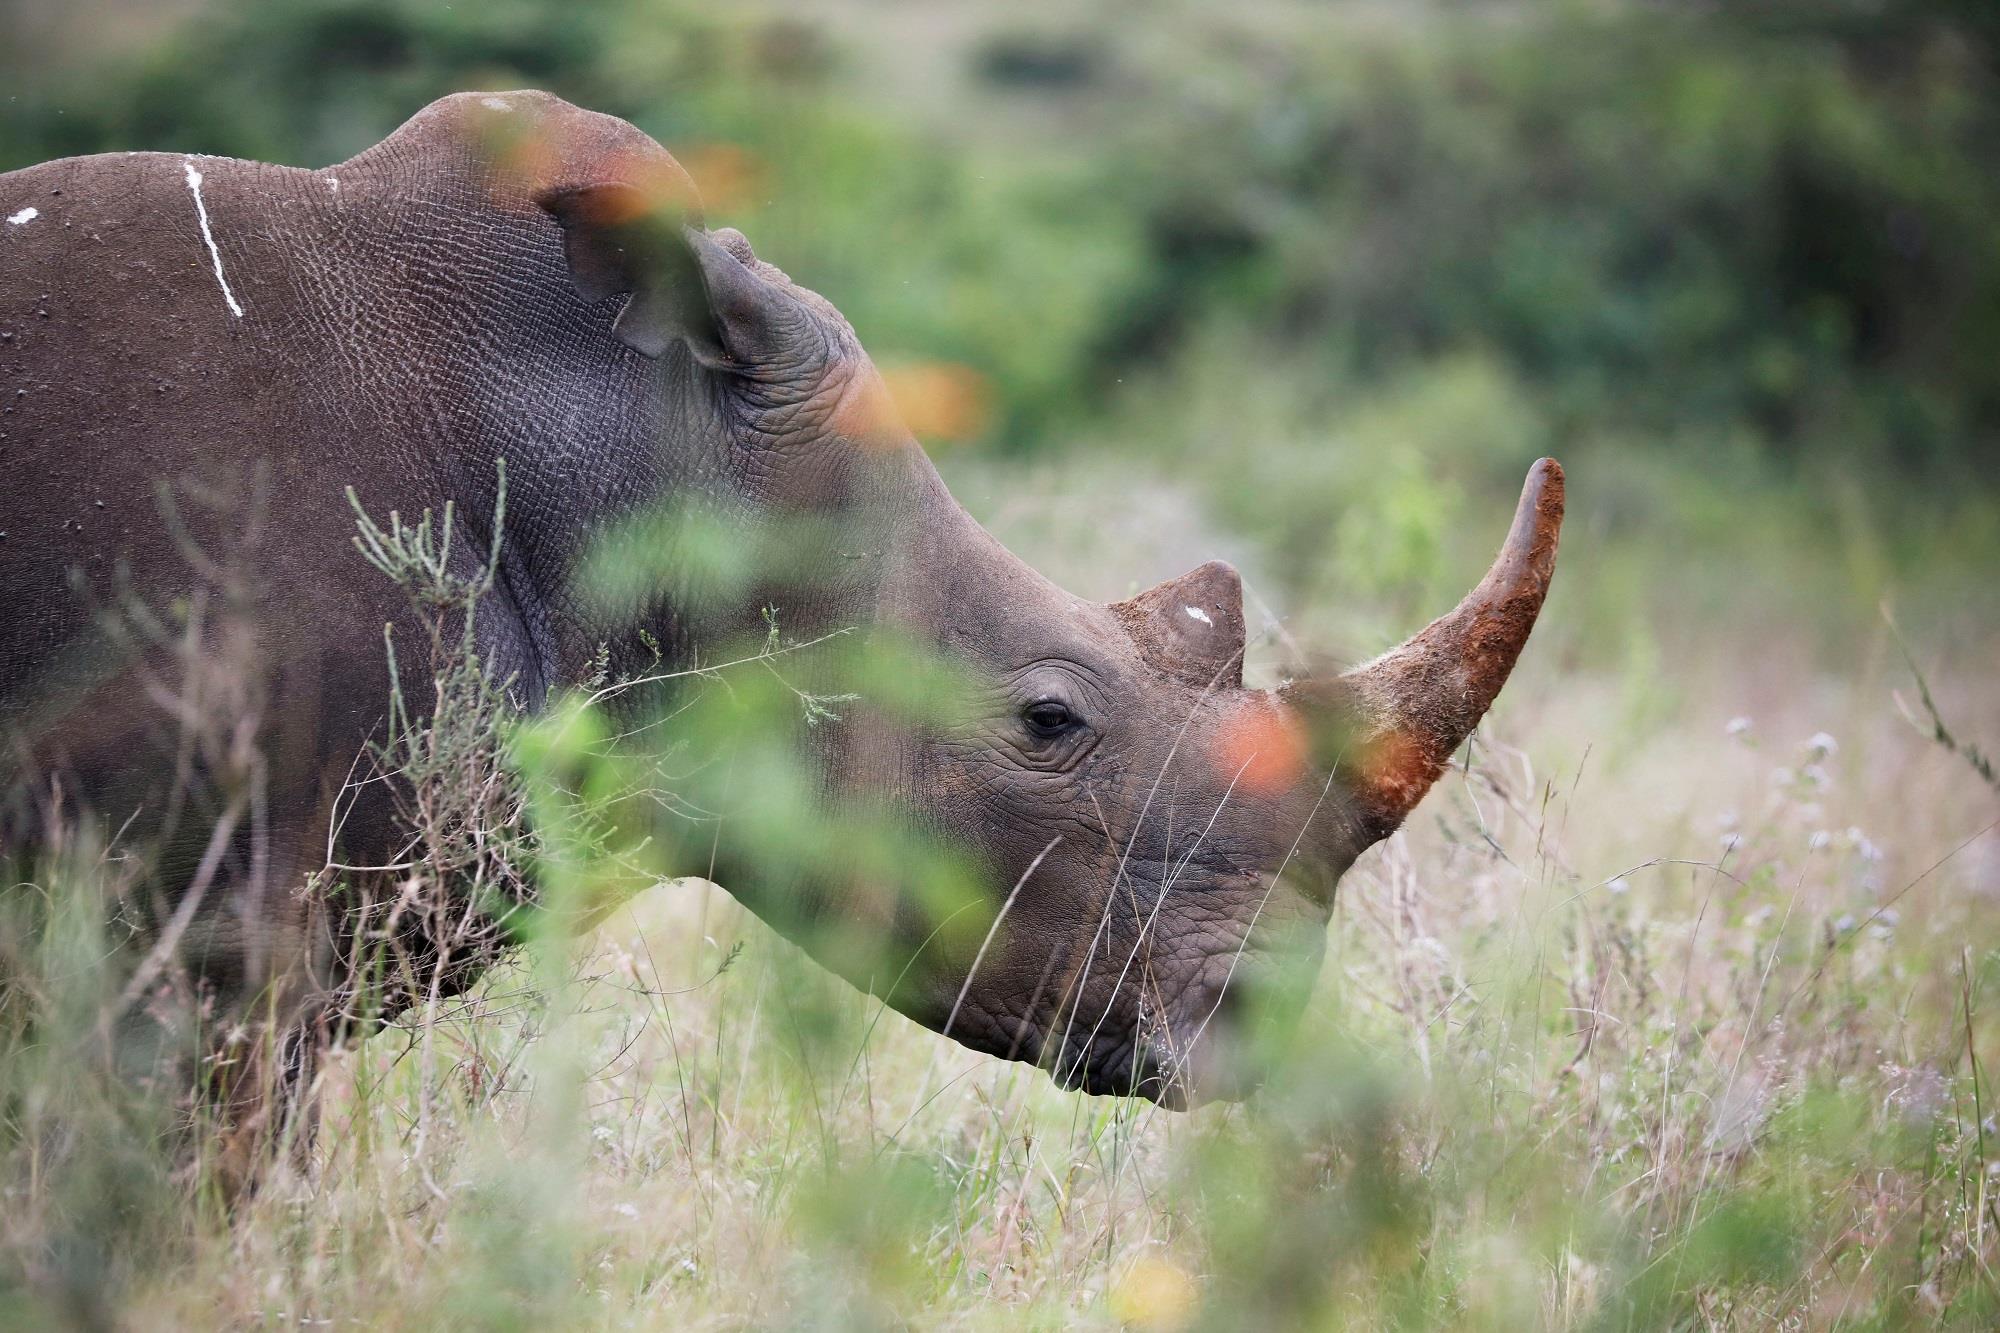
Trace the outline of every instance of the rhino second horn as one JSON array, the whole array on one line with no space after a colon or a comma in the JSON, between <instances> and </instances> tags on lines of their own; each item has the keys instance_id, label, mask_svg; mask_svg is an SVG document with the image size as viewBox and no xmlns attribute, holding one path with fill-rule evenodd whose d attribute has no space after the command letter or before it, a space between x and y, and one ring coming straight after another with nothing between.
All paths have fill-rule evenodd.
<instances>
[{"instance_id":1,"label":"rhino second horn","mask_svg":"<svg viewBox=\"0 0 2000 1333\"><path fill-rule=\"evenodd\" d=\"M1246 639L1241 578L1235 569L1224 561L1212 560L1185 574L1163 582L1109 608L1130 634L1143 659L1154 668L1194 688L1205 690L1240 689Z\"/></svg>"},{"instance_id":2,"label":"rhino second horn","mask_svg":"<svg viewBox=\"0 0 2000 1333\"><path fill-rule=\"evenodd\" d=\"M1529 470L1508 536L1484 580L1454 609L1403 644L1329 682L1301 681L1286 689L1286 699L1320 730L1342 728L1335 775L1349 792L1368 844L1388 835L1420 801L1499 694L1536 624L1553 575L1564 508L1564 472L1555 459L1541 458Z\"/></svg>"}]
</instances>

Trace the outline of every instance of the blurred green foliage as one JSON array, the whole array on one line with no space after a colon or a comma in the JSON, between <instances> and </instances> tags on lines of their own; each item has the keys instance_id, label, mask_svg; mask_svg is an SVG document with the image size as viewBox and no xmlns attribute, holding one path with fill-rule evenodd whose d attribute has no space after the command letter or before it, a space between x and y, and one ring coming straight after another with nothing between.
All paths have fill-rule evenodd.
<instances>
[{"instance_id":1,"label":"blurred green foliage","mask_svg":"<svg viewBox=\"0 0 2000 1333\"><path fill-rule=\"evenodd\" d=\"M1831 3L1739 12L1686 5L1534 8L1269 60L1264 79L1201 82L1176 115L1147 121L1138 137L1140 159L1175 161L1176 171L1123 174L1145 214L1163 281L1129 323L1142 343L1215 306L1242 311L1286 342L1323 342L1349 376L1373 376L1457 350L1488 350L1546 403L1558 435L1629 425L1659 434L1743 424L1781 455L1853 450L1924 468L1973 459L2000 419L2000 210L1995 209L2000 126L1992 48L1944 16L1885 16L1859 26L1854 5Z\"/></svg>"},{"instance_id":2,"label":"blurred green foliage","mask_svg":"<svg viewBox=\"0 0 2000 1333\"><path fill-rule=\"evenodd\" d=\"M954 125L894 122L866 100L866 72L801 10L718 17L700 7L635 0L571 8L517 0L456 7L405 0L308 0L288 5L215 3L136 50L12 72L23 91L0 105L0 166L82 151L154 146L319 165L364 148L433 96L462 87L532 84L631 119L680 150L722 141L749 150L750 180L721 183L728 218L837 301L879 356L955 357L994 378L1005 439L1027 445L1099 415L1119 379L1175 376L1217 322L1314 375L1328 408L1362 385L1447 358L1487 357L1539 413L1544 448L1613 433L1671 444L1743 436L1780 460L1877 464L1990 485L2000 413L2000 126L1994 23L1981 6L1813 0L1726 7L1624 3L1418 8L1395 22L1276 5L1269 24L1183 15L1183 42L1141 41L1129 15L1001 23L960 72L1022 102L1067 97L1059 139L1026 126L994 143Z\"/></svg>"}]
</instances>

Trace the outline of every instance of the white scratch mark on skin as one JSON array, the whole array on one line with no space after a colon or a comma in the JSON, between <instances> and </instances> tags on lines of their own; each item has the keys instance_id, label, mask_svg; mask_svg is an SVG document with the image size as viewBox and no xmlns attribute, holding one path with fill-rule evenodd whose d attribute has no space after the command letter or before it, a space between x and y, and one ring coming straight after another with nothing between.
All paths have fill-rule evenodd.
<instances>
[{"instance_id":1,"label":"white scratch mark on skin","mask_svg":"<svg viewBox=\"0 0 2000 1333\"><path fill-rule=\"evenodd\" d=\"M512 111L513 105L503 98L495 96L491 96L482 99L482 105L496 111Z\"/></svg>"},{"instance_id":2,"label":"white scratch mark on skin","mask_svg":"<svg viewBox=\"0 0 2000 1333\"><path fill-rule=\"evenodd\" d=\"M214 273L232 316L241 319L244 313L232 292L224 275L221 257L211 230L209 218L201 191L203 176L190 159L184 159L185 177L196 207L201 235L211 256Z\"/></svg>"},{"instance_id":3,"label":"white scratch mark on skin","mask_svg":"<svg viewBox=\"0 0 2000 1333\"><path fill-rule=\"evenodd\" d=\"M1192 605L1185 605L1183 609L1187 616L1205 625L1213 626L1213 621L1209 614L1200 608Z\"/></svg>"},{"instance_id":4,"label":"white scratch mark on skin","mask_svg":"<svg viewBox=\"0 0 2000 1333\"><path fill-rule=\"evenodd\" d=\"M27 224L39 216L39 209L29 206L10 216L6 220L9 225L20 226Z\"/></svg>"}]
</instances>

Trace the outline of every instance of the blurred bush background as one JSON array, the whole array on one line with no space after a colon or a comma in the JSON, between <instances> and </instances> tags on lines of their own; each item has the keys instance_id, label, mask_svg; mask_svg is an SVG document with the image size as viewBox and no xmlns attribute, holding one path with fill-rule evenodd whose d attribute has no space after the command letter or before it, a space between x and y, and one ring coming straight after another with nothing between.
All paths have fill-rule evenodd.
<instances>
[{"instance_id":1,"label":"blurred bush background","mask_svg":"<svg viewBox=\"0 0 2000 1333\"><path fill-rule=\"evenodd\" d=\"M1086 460L1111 448L1189 481L1223 525L1249 534L1296 611L1340 568L1362 594L1436 598L1479 553L1452 549L1465 503L1490 507L1538 453L1557 453L1578 473L1580 516L1632 570L1582 623L1591 653L1631 625L1615 611L1662 597L1713 613L1840 615L1911 579L1956 578L1985 605L2000 525L2000 23L1974 1L1762 0L1758 3L1063 5L986 6L890 0L716 8L656 0L565 6L514 0L455 6L412 0L308 0L272 5L15 0L0 112L0 166L137 145L323 166L373 143L433 96L464 87L537 86L632 120L683 156L723 220L846 312L875 356L915 391L910 415L934 443L969 444L991 459ZM1635 585L1667 558L1677 577L1653 595Z\"/></svg>"},{"instance_id":2,"label":"blurred bush background","mask_svg":"<svg viewBox=\"0 0 2000 1333\"><path fill-rule=\"evenodd\" d=\"M159 1321L339 1314L417 1325L448 1314L495 1326L692 1319L991 1322L992 1300L1046 1322L1394 1324L1743 1327L1989 1321L2000 1306L1988 1121L2000 868L1990 785L1896 715L1896 692L1930 731L1882 604L1890 602L1960 747L2000 727L2000 11L1981 0L1083 3L892 0L546 3L535 0L9 0L0 28L0 169L71 153L147 148L323 166L363 149L444 92L531 85L633 120L682 158L722 222L848 315L961 499L1015 548L1081 594L1109 598L1222 553L1245 569L1272 657L1296 643L1364 657L1446 607L1485 564L1528 462L1554 453L1572 477L1564 561L1547 615L1488 732L1509 741L1347 882L1323 999L1337 1052L1247 1121L1234 1112L1175 1131L1142 1107L1080 1100L937 1043L850 997L835 1038L780 1039L794 1082L754 1073L771 972L723 975L754 923L659 904L608 933L598 966L644 999L569 1016L574 1048L625 1058L585 1107L517 1119L513 1149L464 1150L467 1202L419 1196L390 1153L301 1223L282 1196L153 1292ZM456 1032L451 1105L477 1120L546 1017ZM357 1134L335 1138L326 1170L409 1127L361 1097ZM354 1086L394 1091L419 1075L356 1060ZM438 1266L374 1252L422 1237Z\"/></svg>"}]
</instances>

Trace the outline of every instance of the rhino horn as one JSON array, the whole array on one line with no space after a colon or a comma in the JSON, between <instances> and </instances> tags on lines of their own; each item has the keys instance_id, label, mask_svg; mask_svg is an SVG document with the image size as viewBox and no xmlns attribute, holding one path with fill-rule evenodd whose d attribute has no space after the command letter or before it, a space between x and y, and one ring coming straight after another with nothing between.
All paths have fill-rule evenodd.
<instances>
[{"instance_id":1,"label":"rhino horn","mask_svg":"<svg viewBox=\"0 0 2000 1333\"><path fill-rule=\"evenodd\" d=\"M1142 657L1153 667L1198 689L1240 688L1245 640L1242 581L1234 567L1217 559L1110 606L1132 638Z\"/></svg>"},{"instance_id":2,"label":"rhino horn","mask_svg":"<svg viewBox=\"0 0 2000 1333\"><path fill-rule=\"evenodd\" d=\"M1304 716L1317 743L1315 749L1349 793L1367 845L1391 833L1440 776L1454 751L1470 735L1505 683L1536 622L1552 578L1564 508L1564 473L1554 459L1542 458L1529 471L1508 536L1486 576L1457 607L1393 650L1330 681L1306 679L1285 687L1284 701Z\"/></svg>"}]
</instances>

